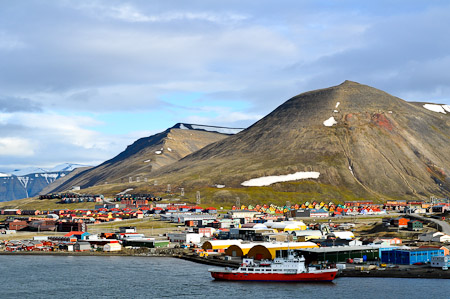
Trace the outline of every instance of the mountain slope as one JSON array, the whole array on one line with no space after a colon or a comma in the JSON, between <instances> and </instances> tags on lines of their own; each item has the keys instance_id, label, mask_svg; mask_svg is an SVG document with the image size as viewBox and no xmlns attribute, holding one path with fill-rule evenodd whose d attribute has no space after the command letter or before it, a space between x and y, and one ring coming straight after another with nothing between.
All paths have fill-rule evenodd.
<instances>
[{"instance_id":1,"label":"mountain slope","mask_svg":"<svg viewBox=\"0 0 450 299\"><path fill-rule=\"evenodd\" d=\"M374 88L353 82L347 81L340 85L304 93L290 99L254 125L238 134L210 145L186 157L178 162L155 171L152 175L159 180L190 186L206 186L218 183L233 187L241 187L241 183L249 179L264 176L283 175L306 171L320 172L320 178L291 184L286 183L274 185L277 190L291 190L321 198L329 189L338 187L342 196L349 193L356 197L385 198L423 198L431 195L446 196L450 195L450 115L425 109L423 104L410 103Z\"/></svg>"},{"instance_id":2,"label":"mountain slope","mask_svg":"<svg viewBox=\"0 0 450 299\"><path fill-rule=\"evenodd\" d=\"M84 188L98 184L111 183L124 183L130 180L136 181L138 179L143 181L147 177L154 171L163 166L171 164L209 144L228 137L228 135L217 132L226 132L231 133L240 129L184 124L177 124L163 132L144 138L139 139L118 155L96 167L85 171L77 175L49 192L68 190L73 186L80 186Z\"/></svg>"}]
</instances>

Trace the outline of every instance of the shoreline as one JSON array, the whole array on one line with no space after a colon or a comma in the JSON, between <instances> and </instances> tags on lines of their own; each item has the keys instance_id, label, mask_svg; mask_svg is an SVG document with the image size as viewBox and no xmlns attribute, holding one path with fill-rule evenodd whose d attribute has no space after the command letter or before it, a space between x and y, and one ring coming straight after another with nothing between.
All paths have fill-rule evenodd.
<instances>
[{"instance_id":1,"label":"shoreline","mask_svg":"<svg viewBox=\"0 0 450 299\"><path fill-rule=\"evenodd\" d=\"M181 253L172 252L171 254L166 252L156 253L158 252L140 253L115 253L93 252L41 252L37 251L25 252L7 252L1 251L0 255L45 256L45 255L62 256L83 256L106 257L111 256L134 257L163 257L176 258L196 263L198 263L221 267L239 267L239 262L233 261L227 261L217 258L207 258ZM345 269L339 271L336 277L355 277L364 278L368 277L377 278L409 278L442 279L450 279L450 271L445 271L438 268L417 268L412 267L408 268L403 268L379 270L376 269L363 271L354 269Z\"/></svg>"}]
</instances>

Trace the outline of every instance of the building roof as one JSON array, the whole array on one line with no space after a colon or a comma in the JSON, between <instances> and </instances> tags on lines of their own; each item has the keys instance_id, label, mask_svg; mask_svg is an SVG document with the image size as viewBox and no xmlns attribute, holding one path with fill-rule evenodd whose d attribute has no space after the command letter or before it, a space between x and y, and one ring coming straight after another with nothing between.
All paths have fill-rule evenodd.
<instances>
[{"instance_id":1,"label":"building roof","mask_svg":"<svg viewBox=\"0 0 450 299\"><path fill-rule=\"evenodd\" d=\"M318 253L337 252L338 251L358 251L363 250L378 249L381 247L377 246L338 246L334 247L326 247L312 248L308 248L300 249L301 251L305 251L309 252Z\"/></svg>"},{"instance_id":2,"label":"building roof","mask_svg":"<svg viewBox=\"0 0 450 299\"><path fill-rule=\"evenodd\" d=\"M63 236L68 237L78 235L88 234L89 236L89 233L88 232L78 231L72 231Z\"/></svg>"}]
</instances>

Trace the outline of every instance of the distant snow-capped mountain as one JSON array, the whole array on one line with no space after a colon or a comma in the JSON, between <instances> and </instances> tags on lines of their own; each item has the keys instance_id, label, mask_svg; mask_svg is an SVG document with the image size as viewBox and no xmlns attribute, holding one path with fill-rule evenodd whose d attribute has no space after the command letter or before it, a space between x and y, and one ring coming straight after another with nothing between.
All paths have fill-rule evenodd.
<instances>
[{"instance_id":1,"label":"distant snow-capped mountain","mask_svg":"<svg viewBox=\"0 0 450 299\"><path fill-rule=\"evenodd\" d=\"M32 174L46 173L61 172L69 172L75 169L76 168L83 167L87 167L87 165L84 165L72 163L64 163L56 166L50 169L46 169L38 167L30 167L22 169L18 169L11 172L10 174L13 175L18 176L22 176Z\"/></svg>"},{"instance_id":2,"label":"distant snow-capped mountain","mask_svg":"<svg viewBox=\"0 0 450 299\"><path fill-rule=\"evenodd\" d=\"M38 167L31 167L15 170L9 174L7 173L0 173L0 187L2 188L2 192L0 192L0 202L36 196L36 195L40 194L41 190L58 179L64 177L76 168L85 167L87 166L85 165L70 163L65 163L56 166L50 169L46 169Z\"/></svg>"}]
</instances>

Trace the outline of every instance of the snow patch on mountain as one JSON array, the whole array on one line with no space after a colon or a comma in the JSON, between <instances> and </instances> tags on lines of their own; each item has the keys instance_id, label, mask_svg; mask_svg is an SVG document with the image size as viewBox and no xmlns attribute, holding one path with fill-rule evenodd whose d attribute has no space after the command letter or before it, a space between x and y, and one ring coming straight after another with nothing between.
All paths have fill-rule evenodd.
<instances>
[{"instance_id":1,"label":"snow patch on mountain","mask_svg":"<svg viewBox=\"0 0 450 299\"><path fill-rule=\"evenodd\" d=\"M241 128L232 128L213 126L202 125L192 124L185 124L181 123L174 126L180 128L178 129L189 130L199 130L204 131L213 132L230 135L236 134L245 129Z\"/></svg>"},{"instance_id":2,"label":"snow patch on mountain","mask_svg":"<svg viewBox=\"0 0 450 299\"><path fill-rule=\"evenodd\" d=\"M446 114L446 109L449 113L450 112L450 108L449 105L445 105L431 104L424 104L423 107L428 110L435 112Z\"/></svg>"},{"instance_id":3,"label":"snow patch on mountain","mask_svg":"<svg viewBox=\"0 0 450 299\"><path fill-rule=\"evenodd\" d=\"M50 184L56 180L58 178L59 174L55 173L56 174L50 174L44 173L46 174L40 174L41 177L44 177L47 183Z\"/></svg>"},{"instance_id":4,"label":"snow patch on mountain","mask_svg":"<svg viewBox=\"0 0 450 299\"><path fill-rule=\"evenodd\" d=\"M330 117L330 118L324 121L323 124L328 127L330 127L338 123L337 122L334 118L335 117Z\"/></svg>"},{"instance_id":5,"label":"snow patch on mountain","mask_svg":"<svg viewBox=\"0 0 450 299\"><path fill-rule=\"evenodd\" d=\"M26 189L30 178L25 176L25 177L20 176L18 177L17 177L22 186Z\"/></svg>"},{"instance_id":6,"label":"snow patch on mountain","mask_svg":"<svg viewBox=\"0 0 450 299\"><path fill-rule=\"evenodd\" d=\"M292 174L276 176L269 176L251 179L247 181L241 183L242 186L266 186L279 182L293 181L303 179L316 179L320 176L320 172L297 172L293 174Z\"/></svg>"}]
</instances>

